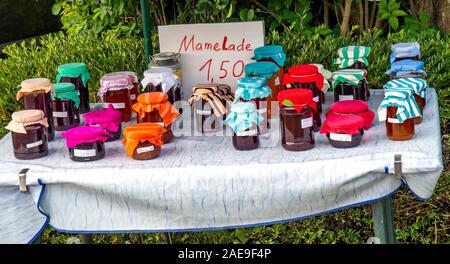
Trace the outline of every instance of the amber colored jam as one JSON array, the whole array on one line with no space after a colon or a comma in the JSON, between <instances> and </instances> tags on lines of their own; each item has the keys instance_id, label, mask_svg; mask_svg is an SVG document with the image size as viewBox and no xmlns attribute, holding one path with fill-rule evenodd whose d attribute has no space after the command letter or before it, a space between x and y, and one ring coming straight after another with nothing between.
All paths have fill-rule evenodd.
<instances>
[{"instance_id":1,"label":"amber colored jam","mask_svg":"<svg viewBox=\"0 0 450 264\"><path fill-rule=\"evenodd\" d=\"M345 69L359 69L366 70L368 69L366 65L363 63L359 61L356 62L352 65L348 67L344 68Z\"/></svg>"},{"instance_id":2,"label":"amber colored jam","mask_svg":"<svg viewBox=\"0 0 450 264\"><path fill-rule=\"evenodd\" d=\"M310 90L313 92L313 99L316 103L317 111L318 109L319 113L322 113L322 104L324 103L324 99L325 97L323 92L318 88L314 82L309 82L307 83L294 83L290 85L290 89L295 88L302 88ZM323 95L323 96L321 95L322 93Z\"/></svg>"},{"instance_id":3,"label":"amber colored jam","mask_svg":"<svg viewBox=\"0 0 450 264\"><path fill-rule=\"evenodd\" d=\"M158 110L153 110L153 111L146 113L144 117L143 118L139 117L138 116L137 122L140 123L158 123L164 126L163 120L161 118ZM171 124L164 128L166 128L166 132L164 132L162 136L162 140L165 144L170 143L173 139L173 133L171 128Z\"/></svg>"},{"instance_id":4,"label":"amber colored jam","mask_svg":"<svg viewBox=\"0 0 450 264\"><path fill-rule=\"evenodd\" d=\"M56 131L65 131L71 128L79 126L80 122L80 116L79 111L76 107L73 101L68 99L64 99L54 98L52 102L53 110L53 118Z\"/></svg>"},{"instance_id":5,"label":"amber colored jam","mask_svg":"<svg viewBox=\"0 0 450 264\"><path fill-rule=\"evenodd\" d=\"M234 148L241 151L246 150L253 150L259 147L260 142L259 141L258 130L255 126L251 128L244 130L246 131L239 132L237 133L233 132L232 140Z\"/></svg>"},{"instance_id":6,"label":"amber colored jam","mask_svg":"<svg viewBox=\"0 0 450 264\"><path fill-rule=\"evenodd\" d=\"M265 59L258 60L258 62L262 62L264 61L268 62L272 62L276 64L279 68L279 71L275 74L274 79L274 88L272 91L272 96L270 97L274 98L276 98L272 100L276 100L278 93L279 92L284 89L283 88L282 81L284 73L284 67L281 66L276 63L276 61L271 58L263 58Z\"/></svg>"},{"instance_id":7,"label":"amber colored jam","mask_svg":"<svg viewBox=\"0 0 450 264\"><path fill-rule=\"evenodd\" d=\"M140 160L148 160L156 158L160 156L161 148L160 146L156 146L151 143L147 141L143 142L140 142L136 148L132 156L133 159Z\"/></svg>"},{"instance_id":8,"label":"amber colored jam","mask_svg":"<svg viewBox=\"0 0 450 264\"><path fill-rule=\"evenodd\" d=\"M196 122L197 131L204 133L212 133L220 131L223 129L223 117L217 117L214 113L207 101L203 100L199 100L194 103L194 114Z\"/></svg>"},{"instance_id":9,"label":"amber colored jam","mask_svg":"<svg viewBox=\"0 0 450 264\"><path fill-rule=\"evenodd\" d=\"M79 91L80 104L79 109L80 114L82 114L86 113L90 111L89 97L88 84L84 85L81 79L81 77L74 78L68 77L63 77L60 82L66 82L73 83L78 91Z\"/></svg>"},{"instance_id":10,"label":"amber colored jam","mask_svg":"<svg viewBox=\"0 0 450 264\"><path fill-rule=\"evenodd\" d=\"M168 101L172 104L174 104L174 102L182 100L181 99L181 90L179 85L176 84L170 88L166 93L168 96ZM151 83L150 83L144 88L143 92L163 92L161 83L154 85Z\"/></svg>"},{"instance_id":11,"label":"amber colored jam","mask_svg":"<svg viewBox=\"0 0 450 264\"><path fill-rule=\"evenodd\" d=\"M411 139L414 135L415 134L415 130L414 119L412 118L406 120L402 123L395 123L397 119L396 115L397 111L397 107L387 107L386 133L388 138L392 140L398 141L407 140Z\"/></svg>"},{"instance_id":12,"label":"amber colored jam","mask_svg":"<svg viewBox=\"0 0 450 264\"><path fill-rule=\"evenodd\" d=\"M131 120L132 112L130 94L130 90L126 88L122 89L113 91L107 91L103 96L102 101L105 103L111 103L115 109L121 112L122 114L122 120L123 122L127 122Z\"/></svg>"},{"instance_id":13,"label":"amber colored jam","mask_svg":"<svg viewBox=\"0 0 450 264\"><path fill-rule=\"evenodd\" d=\"M49 125L46 129L48 132L48 140L50 141L54 139L55 135L55 128L53 120L53 114L51 97L50 93L46 93L43 91L38 91L40 92L35 92L24 95L24 109L38 109L44 111L44 116L47 120Z\"/></svg>"},{"instance_id":14,"label":"amber colored jam","mask_svg":"<svg viewBox=\"0 0 450 264\"><path fill-rule=\"evenodd\" d=\"M46 156L48 153L48 141L47 132L44 126L37 124L35 125L30 125L25 127L26 134L11 132L14 152L14 156L18 159L27 160L40 158Z\"/></svg>"},{"instance_id":15,"label":"amber colored jam","mask_svg":"<svg viewBox=\"0 0 450 264\"><path fill-rule=\"evenodd\" d=\"M419 60L419 55L415 55L417 56L407 57L397 58L396 57L394 61L397 62L395 61L408 60L406 59L413 60Z\"/></svg>"},{"instance_id":16,"label":"amber colored jam","mask_svg":"<svg viewBox=\"0 0 450 264\"><path fill-rule=\"evenodd\" d=\"M97 142L87 143L82 143L78 145L73 148L69 148L69 154L71 159L75 161L82 162L93 161L101 159L105 157L105 151L104 142L100 141L95 141Z\"/></svg>"},{"instance_id":17,"label":"amber colored jam","mask_svg":"<svg viewBox=\"0 0 450 264\"><path fill-rule=\"evenodd\" d=\"M426 99L419 96L417 94L413 94L414 98L419 108L420 112L422 115L422 116L414 118L414 123L416 124L420 124L422 122L423 118L423 111L425 104Z\"/></svg>"},{"instance_id":18,"label":"amber colored jam","mask_svg":"<svg viewBox=\"0 0 450 264\"><path fill-rule=\"evenodd\" d=\"M308 150L313 148L315 144L313 129L313 110L307 106L302 109L302 112L298 112L292 107L282 107L280 110L280 119L281 135L282 145L284 149L292 151L301 151Z\"/></svg>"},{"instance_id":19,"label":"amber colored jam","mask_svg":"<svg viewBox=\"0 0 450 264\"><path fill-rule=\"evenodd\" d=\"M361 80L357 86L351 84L345 83L341 83L336 86L334 93L334 98L335 102L341 101L352 100L359 100L368 101L368 89L369 91L368 85L366 80L364 79L365 80Z\"/></svg>"},{"instance_id":20,"label":"amber colored jam","mask_svg":"<svg viewBox=\"0 0 450 264\"><path fill-rule=\"evenodd\" d=\"M359 132L352 135L349 135L342 133L337 134L329 133L326 134L330 145L336 148L351 148L360 145L362 139L363 133L363 129L359 129L361 130Z\"/></svg>"},{"instance_id":21,"label":"amber colored jam","mask_svg":"<svg viewBox=\"0 0 450 264\"><path fill-rule=\"evenodd\" d=\"M130 95L131 105L132 105L137 102L137 98L139 94L139 84L138 82L134 82L133 85L133 87L134 88L130 89Z\"/></svg>"}]
</instances>

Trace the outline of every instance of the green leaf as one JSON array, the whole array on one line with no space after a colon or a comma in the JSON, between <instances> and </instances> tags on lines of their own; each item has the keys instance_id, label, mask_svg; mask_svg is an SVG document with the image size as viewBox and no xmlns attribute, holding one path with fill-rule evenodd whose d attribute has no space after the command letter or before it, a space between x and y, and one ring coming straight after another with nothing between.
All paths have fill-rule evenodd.
<instances>
[{"instance_id":1,"label":"green leaf","mask_svg":"<svg viewBox=\"0 0 450 264\"><path fill-rule=\"evenodd\" d=\"M233 3L231 3L230 6L229 10L226 16L226 19L230 18L232 16L233 12Z\"/></svg>"},{"instance_id":2,"label":"green leaf","mask_svg":"<svg viewBox=\"0 0 450 264\"><path fill-rule=\"evenodd\" d=\"M253 9L249 9L247 15L247 21L249 21L253 20L254 16L254 11Z\"/></svg>"},{"instance_id":3,"label":"green leaf","mask_svg":"<svg viewBox=\"0 0 450 264\"><path fill-rule=\"evenodd\" d=\"M291 103L293 102L287 99L286 99L282 101L282 104L286 106L292 106L295 104Z\"/></svg>"},{"instance_id":4,"label":"green leaf","mask_svg":"<svg viewBox=\"0 0 450 264\"><path fill-rule=\"evenodd\" d=\"M381 20L385 20L389 18L390 17L390 13L386 12L381 13L381 17L380 15Z\"/></svg>"},{"instance_id":5,"label":"green leaf","mask_svg":"<svg viewBox=\"0 0 450 264\"><path fill-rule=\"evenodd\" d=\"M242 21L246 21L247 19L247 17L248 9L241 9L239 12L239 16L241 20Z\"/></svg>"},{"instance_id":6,"label":"green leaf","mask_svg":"<svg viewBox=\"0 0 450 264\"><path fill-rule=\"evenodd\" d=\"M60 13L62 5L62 2L59 2L55 3L52 7L52 14L54 15L58 15Z\"/></svg>"},{"instance_id":7,"label":"green leaf","mask_svg":"<svg viewBox=\"0 0 450 264\"><path fill-rule=\"evenodd\" d=\"M393 16L391 16L388 21L390 26L395 30L397 30L399 24L398 19L397 17Z\"/></svg>"},{"instance_id":8,"label":"green leaf","mask_svg":"<svg viewBox=\"0 0 450 264\"><path fill-rule=\"evenodd\" d=\"M392 15L397 17L400 16L406 16L407 14L405 11L401 10L394 10L392 13Z\"/></svg>"}]
</instances>

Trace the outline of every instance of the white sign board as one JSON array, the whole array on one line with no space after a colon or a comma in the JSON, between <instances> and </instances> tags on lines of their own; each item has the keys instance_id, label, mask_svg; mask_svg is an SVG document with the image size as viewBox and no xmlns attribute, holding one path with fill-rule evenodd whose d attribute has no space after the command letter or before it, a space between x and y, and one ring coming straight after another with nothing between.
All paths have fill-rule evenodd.
<instances>
[{"instance_id":1,"label":"white sign board","mask_svg":"<svg viewBox=\"0 0 450 264\"><path fill-rule=\"evenodd\" d=\"M183 93L185 98L190 96L192 92L192 87L197 84L212 83L224 83L229 85L234 89L236 86L236 81L245 76L244 65L253 62L252 58L254 49L264 45L264 21L255 21L253 22L219 23L205 24L190 24L159 26L158 28L160 52L177 52L181 53L180 61L182 65L182 69Z\"/></svg>"}]
</instances>

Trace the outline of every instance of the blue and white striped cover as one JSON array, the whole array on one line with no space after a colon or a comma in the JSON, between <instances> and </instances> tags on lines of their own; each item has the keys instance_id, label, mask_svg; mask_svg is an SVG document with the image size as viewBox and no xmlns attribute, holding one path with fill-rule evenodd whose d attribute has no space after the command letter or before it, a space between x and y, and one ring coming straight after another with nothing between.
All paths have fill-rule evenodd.
<instances>
[{"instance_id":1,"label":"blue and white striped cover","mask_svg":"<svg viewBox=\"0 0 450 264\"><path fill-rule=\"evenodd\" d=\"M424 79L420 78L397 78L399 79L395 79L391 80L384 85L384 88L387 89L408 88L412 88L414 92L414 93L423 98L426 98L426 89L429 87L427 83Z\"/></svg>"},{"instance_id":2,"label":"blue and white striped cover","mask_svg":"<svg viewBox=\"0 0 450 264\"><path fill-rule=\"evenodd\" d=\"M410 88L397 87L393 89L385 89L385 98L381 103L378 110L379 121L385 121L387 117L387 107L393 106L397 108L397 120L401 123L408 119L417 117L421 116L420 110L414 98L413 99L414 90Z\"/></svg>"}]
</instances>

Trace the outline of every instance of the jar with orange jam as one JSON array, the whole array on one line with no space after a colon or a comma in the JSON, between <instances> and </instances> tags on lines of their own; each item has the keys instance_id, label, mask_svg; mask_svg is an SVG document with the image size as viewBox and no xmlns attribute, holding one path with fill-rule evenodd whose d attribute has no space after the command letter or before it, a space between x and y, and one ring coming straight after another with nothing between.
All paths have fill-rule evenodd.
<instances>
[{"instance_id":1,"label":"jar with orange jam","mask_svg":"<svg viewBox=\"0 0 450 264\"><path fill-rule=\"evenodd\" d=\"M283 90L282 84L283 80L284 69L286 60L286 55L283 50L282 46L276 45L266 45L256 48L254 51L254 55L253 59L259 62L263 62L263 61L275 63L279 68L275 78L275 91L279 91Z\"/></svg>"},{"instance_id":2,"label":"jar with orange jam","mask_svg":"<svg viewBox=\"0 0 450 264\"><path fill-rule=\"evenodd\" d=\"M123 145L124 145L128 155L137 160L147 160L154 159L160 156L161 151L161 147L163 144L162 136L166 129L162 126L158 124L154 123L139 123L126 127L123 132L123 138L124 136Z\"/></svg>"}]
</instances>

